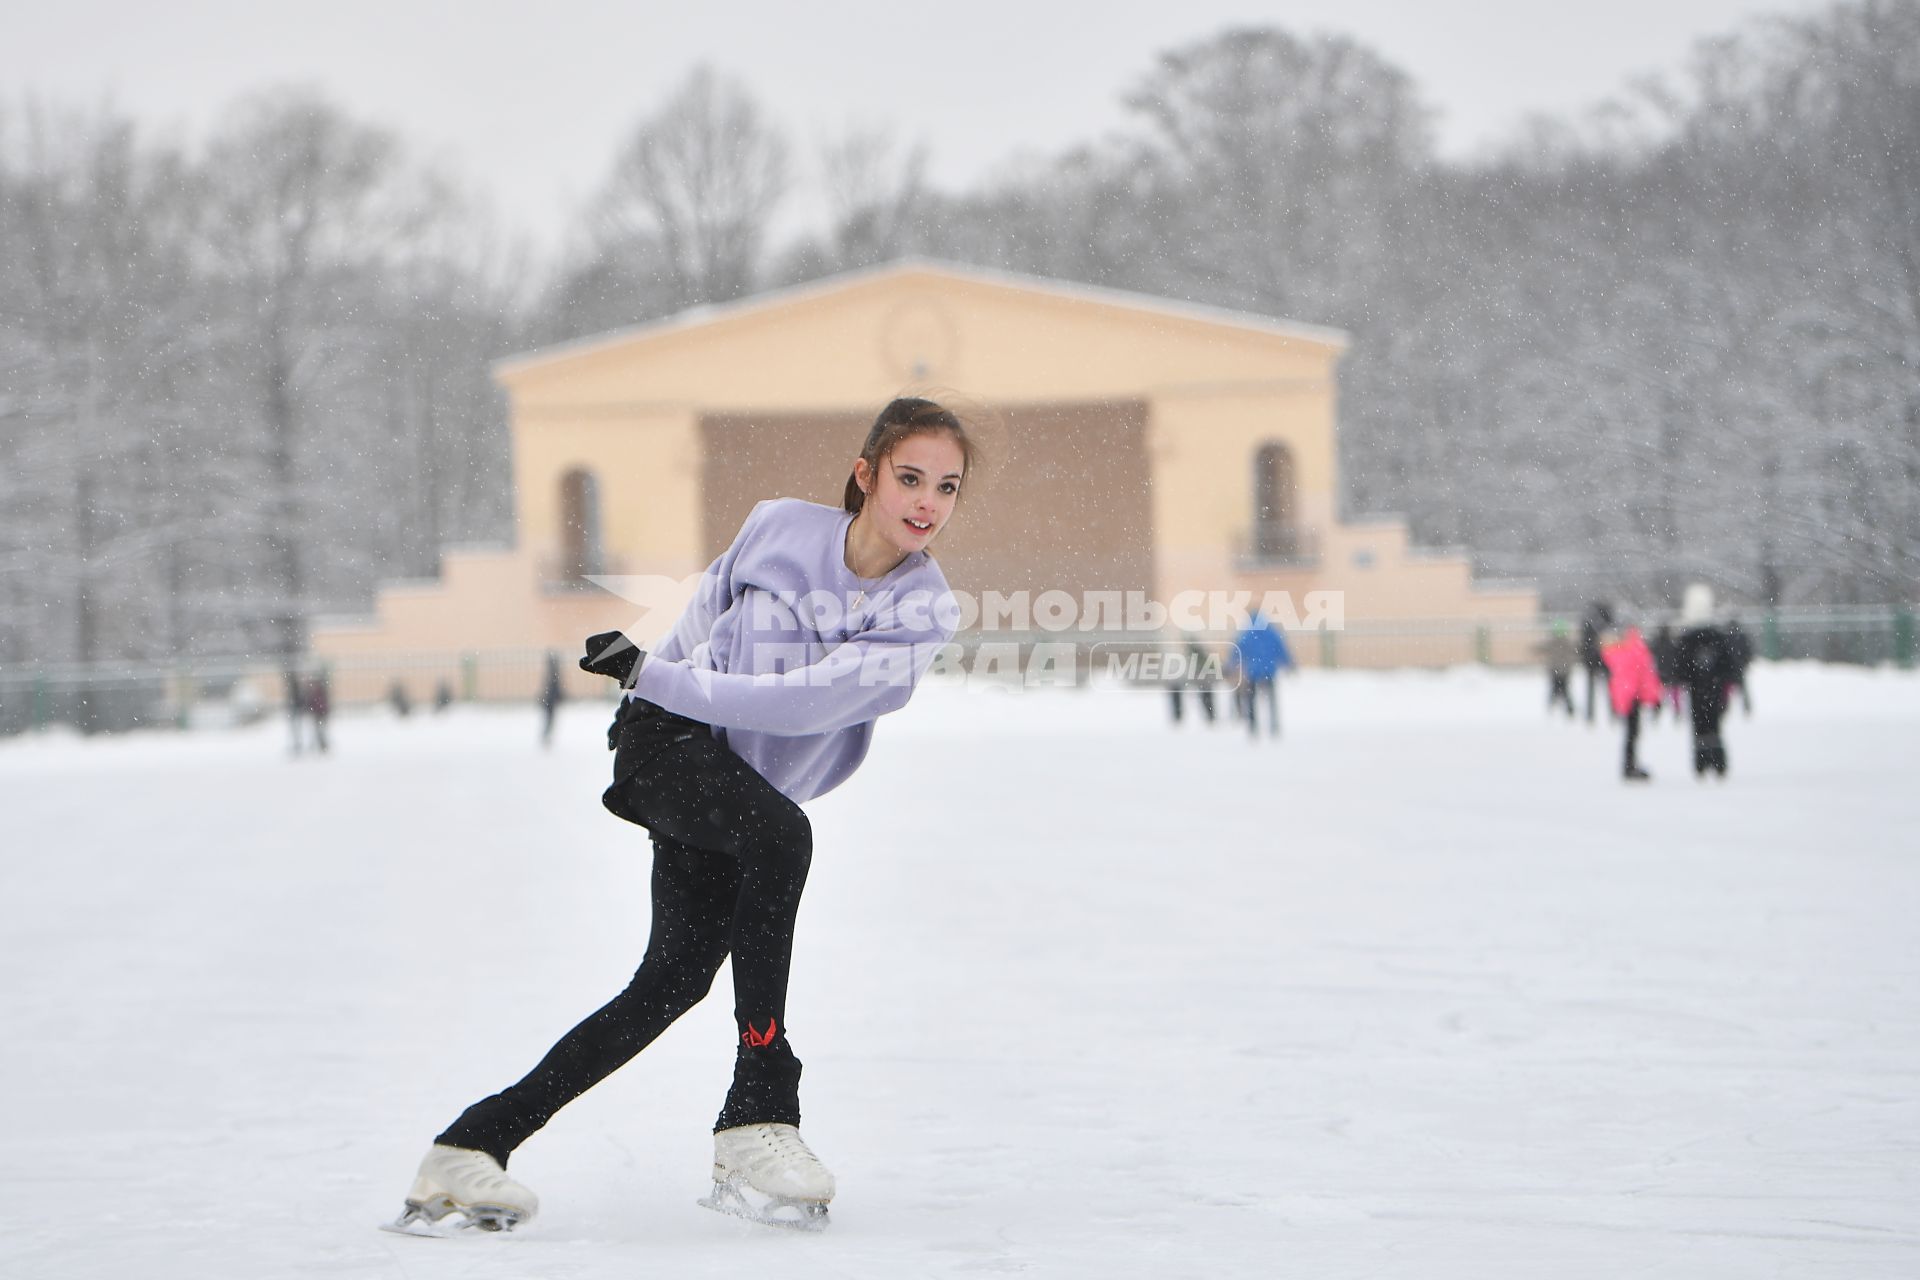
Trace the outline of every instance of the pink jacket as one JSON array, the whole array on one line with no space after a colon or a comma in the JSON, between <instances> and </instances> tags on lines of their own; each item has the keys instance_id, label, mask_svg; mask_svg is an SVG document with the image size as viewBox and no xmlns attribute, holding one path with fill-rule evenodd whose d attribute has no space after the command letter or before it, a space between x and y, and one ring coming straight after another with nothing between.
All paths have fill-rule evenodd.
<instances>
[{"instance_id":1,"label":"pink jacket","mask_svg":"<svg viewBox=\"0 0 1920 1280\"><path fill-rule=\"evenodd\" d=\"M1605 648L1602 655L1609 672L1609 686L1613 707L1617 714L1626 715L1636 704L1655 705L1661 701L1662 689L1653 655L1636 627L1627 627L1621 640Z\"/></svg>"}]
</instances>

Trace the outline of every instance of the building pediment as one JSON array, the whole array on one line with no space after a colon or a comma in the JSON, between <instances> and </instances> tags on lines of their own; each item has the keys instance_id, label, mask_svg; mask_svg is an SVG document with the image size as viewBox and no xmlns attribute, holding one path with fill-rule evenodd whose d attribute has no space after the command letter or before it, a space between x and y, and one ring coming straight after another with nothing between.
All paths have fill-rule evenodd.
<instances>
[{"instance_id":1,"label":"building pediment","mask_svg":"<svg viewBox=\"0 0 1920 1280\"><path fill-rule=\"evenodd\" d=\"M940 386L993 402L1139 399L1179 390L1328 384L1348 339L1338 330L1121 292L915 259L864 270L510 358L494 368L522 412L616 410L652 404L694 404L731 410L833 408L880 403L904 387Z\"/></svg>"}]
</instances>

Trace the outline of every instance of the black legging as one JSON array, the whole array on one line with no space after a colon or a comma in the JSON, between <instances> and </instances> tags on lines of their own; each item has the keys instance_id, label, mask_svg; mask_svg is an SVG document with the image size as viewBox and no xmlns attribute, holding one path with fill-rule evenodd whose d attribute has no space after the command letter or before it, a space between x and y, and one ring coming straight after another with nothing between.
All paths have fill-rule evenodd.
<instances>
[{"instance_id":1,"label":"black legging","mask_svg":"<svg viewBox=\"0 0 1920 1280\"><path fill-rule=\"evenodd\" d=\"M715 1129L754 1123L798 1123L800 1064L788 1043L785 1004L795 918L811 860L811 827L804 812L716 739L703 725L633 700L615 722L615 781L602 800L617 815L649 827L654 845L651 936L642 964L625 990L559 1040L525 1079L471 1107L435 1141L487 1152L505 1164L511 1152L569 1102L630 1060L708 993L717 968L732 953L738 1045L732 1086Z\"/></svg>"},{"instance_id":2,"label":"black legging","mask_svg":"<svg viewBox=\"0 0 1920 1280\"><path fill-rule=\"evenodd\" d=\"M1716 679L1711 677L1691 682L1688 688L1693 735L1695 768L1697 773L1712 769L1724 774L1727 768L1726 750L1721 735L1722 719L1727 709L1726 688Z\"/></svg>"}]
</instances>

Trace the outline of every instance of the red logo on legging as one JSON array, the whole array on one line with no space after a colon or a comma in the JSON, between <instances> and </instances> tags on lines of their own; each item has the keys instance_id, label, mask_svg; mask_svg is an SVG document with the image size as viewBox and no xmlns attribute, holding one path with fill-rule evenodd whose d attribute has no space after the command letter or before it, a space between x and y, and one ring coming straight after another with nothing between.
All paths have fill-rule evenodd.
<instances>
[{"instance_id":1,"label":"red logo on legging","mask_svg":"<svg viewBox=\"0 0 1920 1280\"><path fill-rule=\"evenodd\" d=\"M778 1032L776 1019L770 1018L767 1030L763 1033L756 1031L750 1021L741 1038L748 1047L764 1047L771 1044Z\"/></svg>"}]
</instances>

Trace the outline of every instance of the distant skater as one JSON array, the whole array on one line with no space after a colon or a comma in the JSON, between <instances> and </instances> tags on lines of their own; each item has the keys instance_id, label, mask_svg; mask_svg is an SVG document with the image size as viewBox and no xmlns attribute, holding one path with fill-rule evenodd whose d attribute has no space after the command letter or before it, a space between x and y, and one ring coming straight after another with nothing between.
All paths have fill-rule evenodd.
<instances>
[{"instance_id":1,"label":"distant skater","mask_svg":"<svg viewBox=\"0 0 1920 1280\"><path fill-rule=\"evenodd\" d=\"M1727 753L1722 734L1727 695L1737 676L1734 649L1725 632L1714 624L1712 591L1705 584L1692 584L1686 589L1681 622L1684 629L1676 641L1675 671L1687 689L1693 736L1693 765L1696 777L1703 778L1710 772L1723 779L1728 771Z\"/></svg>"},{"instance_id":2,"label":"distant skater","mask_svg":"<svg viewBox=\"0 0 1920 1280\"><path fill-rule=\"evenodd\" d=\"M1636 755L1640 723L1640 710L1643 705L1658 706L1662 693L1654 657L1637 627L1627 626L1618 641L1605 647L1602 654L1609 670L1608 688L1614 713L1625 722L1623 778L1629 781L1647 781L1651 776L1638 765Z\"/></svg>"},{"instance_id":3,"label":"distant skater","mask_svg":"<svg viewBox=\"0 0 1920 1280\"><path fill-rule=\"evenodd\" d=\"M1596 601L1589 604L1582 618L1579 639L1579 655L1586 674L1585 691L1585 721L1590 724L1595 721L1596 697L1596 685L1606 680L1607 668L1601 653L1601 635L1612 623L1612 609L1603 602Z\"/></svg>"},{"instance_id":4,"label":"distant skater","mask_svg":"<svg viewBox=\"0 0 1920 1280\"><path fill-rule=\"evenodd\" d=\"M1280 631L1259 611L1255 609L1247 626L1235 640L1236 665L1240 678L1240 704L1252 738L1258 739L1259 702L1264 699L1268 707L1270 737L1280 737L1280 712L1277 686L1279 674L1293 667L1292 655Z\"/></svg>"},{"instance_id":5,"label":"distant skater","mask_svg":"<svg viewBox=\"0 0 1920 1280\"><path fill-rule=\"evenodd\" d=\"M1550 713L1558 706L1564 707L1567 717L1574 718L1576 711L1570 692L1571 673L1579 654L1565 622L1556 620L1552 625L1549 636L1535 648L1542 656L1549 679L1547 707Z\"/></svg>"},{"instance_id":6,"label":"distant skater","mask_svg":"<svg viewBox=\"0 0 1920 1280\"><path fill-rule=\"evenodd\" d=\"M1657 629L1649 647L1654 657L1656 672L1662 687L1662 701L1653 706L1652 718L1657 721L1661 714L1663 705L1670 700L1674 716L1677 720L1680 709L1680 688L1675 667L1676 641L1670 625L1664 622Z\"/></svg>"},{"instance_id":7,"label":"distant skater","mask_svg":"<svg viewBox=\"0 0 1920 1280\"><path fill-rule=\"evenodd\" d=\"M1739 693L1743 716L1752 714L1752 704L1747 682L1747 674L1754 656L1752 639L1736 617L1728 621L1724 629L1729 645L1729 656L1733 671L1733 690Z\"/></svg>"},{"instance_id":8,"label":"distant skater","mask_svg":"<svg viewBox=\"0 0 1920 1280\"><path fill-rule=\"evenodd\" d=\"M1214 724L1217 717L1215 700L1213 660L1196 636L1189 634L1184 637L1182 648L1169 651L1181 659L1180 675L1169 682L1172 721L1178 725L1183 719L1183 704L1187 694L1192 693L1198 706L1200 715L1208 725Z\"/></svg>"},{"instance_id":9,"label":"distant skater","mask_svg":"<svg viewBox=\"0 0 1920 1280\"><path fill-rule=\"evenodd\" d=\"M297 671L289 665L284 672L284 695L291 731L291 753L296 756L302 753L304 746L303 722L306 714L307 694Z\"/></svg>"},{"instance_id":10,"label":"distant skater","mask_svg":"<svg viewBox=\"0 0 1920 1280\"><path fill-rule=\"evenodd\" d=\"M329 752L329 743L327 733L331 710L330 681L327 671L323 668L309 679L306 692L305 707L307 714L312 720L316 748L323 755Z\"/></svg>"},{"instance_id":11,"label":"distant skater","mask_svg":"<svg viewBox=\"0 0 1920 1280\"><path fill-rule=\"evenodd\" d=\"M550 748L557 711L564 700L564 694L559 656L549 651L546 660L546 668L538 703L542 713L541 744L543 748Z\"/></svg>"}]
</instances>

